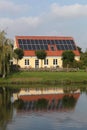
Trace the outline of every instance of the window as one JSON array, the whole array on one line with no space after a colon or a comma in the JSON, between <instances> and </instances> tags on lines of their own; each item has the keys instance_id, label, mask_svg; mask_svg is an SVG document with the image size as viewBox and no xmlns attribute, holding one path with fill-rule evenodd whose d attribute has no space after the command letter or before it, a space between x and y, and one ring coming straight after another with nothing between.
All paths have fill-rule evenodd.
<instances>
[{"instance_id":1,"label":"window","mask_svg":"<svg viewBox=\"0 0 87 130\"><path fill-rule=\"evenodd\" d=\"M25 59L25 65L29 65L29 59Z\"/></svg>"},{"instance_id":2,"label":"window","mask_svg":"<svg viewBox=\"0 0 87 130\"><path fill-rule=\"evenodd\" d=\"M48 59L44 59L44 65L48 65Z\"/></svg>"},{"instance_id":3,"label":"window","mask_svg":"<svg viewBox=\"0 0 87 130\"><path fill-rule=\"evenodd\" d=\"M57 65L57 59L53 59L53 65Z\"/></svg>"}]
</instances>

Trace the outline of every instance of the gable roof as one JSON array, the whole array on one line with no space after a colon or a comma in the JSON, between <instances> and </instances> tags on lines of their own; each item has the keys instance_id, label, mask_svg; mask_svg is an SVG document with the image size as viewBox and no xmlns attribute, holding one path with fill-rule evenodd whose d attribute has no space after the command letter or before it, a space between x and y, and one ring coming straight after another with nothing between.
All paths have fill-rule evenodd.
<instances>
[{"instance_id":1,"label":"gable roof","mask_svg":"<svg viewBox=\"0 0 87 130\"><path fill-rule=\"evenodd\" d=\"M35 56L35 51L38 50L45 50L47 52L47 56L61 56L64 51L67 50L72 50L75 54L76 56L80 56L79 52L77 48L73 38L71 37L65 37L49 36L16 36L16 45L18 48L22 48L24 51L24 55L27 56Z\"/></svg>"}]
</instances>

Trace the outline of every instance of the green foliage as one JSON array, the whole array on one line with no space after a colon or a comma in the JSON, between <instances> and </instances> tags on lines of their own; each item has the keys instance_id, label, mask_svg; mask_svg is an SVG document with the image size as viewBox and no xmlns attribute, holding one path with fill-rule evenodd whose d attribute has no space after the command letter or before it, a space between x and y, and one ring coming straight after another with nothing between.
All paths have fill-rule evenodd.
<instances>
[{"instance_id":1,"label":"green foliage","mask_svg":"<svg viewBox=\"0 0 87 130\"><path fill-rule=\"evenodd\" d=\"M82 66L83 68L87 68L87 52L85 52L81 54L81 61L83 65Z\"/></svg>"},{"instance_id":2,"label":"green foliage","mask_svg":"<svg viewBox=\"0 0 87 130\"><path fill-rule=\"evenodd\" d=\"M0 55L1 53L0 58L0 74L1 74L3 78L8 74L9 74L9 70L10 60L12 57L12 48L11 44L12 44L10 39L7 38L6 35L5 31L1 31L0 34Z\"/></svg>"},{"instance_id":3,"label":"green foliage","mask_svg":"<svg viewBox=\"0 0 87 130\"><path fill-rule=\"evenodd\" d=\"M41 66L42 68L42 63L43 59L45 59L47 55L48 54L44 51L46 50L39 50L35 51L35 53L38 59L41 59Z\"/></svg>"},{"instance_id":4,"label":"green foliage","mask_svg":"<svg viewBox=\"0 0 87 130\"><path fill-rule=\"evenodd\" d=\"M18 72L20 70L20 66L15 64L14 65L10 65L10 72Z\"/></svg>"},{"instance_id":5,"label":"green foliage","mask_svg":"<svg viewBox=\"0 0 87 130\"><path fill-rule=\"evenodd\" d=\"M74 60L72 64L72 67L75 68L83 69L83 65L82 61L78 61Z\"/></svg>"},{"instance_id":6,"label":"green foliage","mask_svg":"<svg viewBox=\"0 0 87 130\"><path fill-rule=\"evenodd\" d=\"M20 60L23 58L24 54L23 50L20 48L16 48L14 51L14 58L17 59L17 64L19 59Z\"/></svg>"},{"instance_id":7,"label":"green foliage","mask_svg":"<svg viewBox=\"0 0 87 130\"><path fill-rule=\"evenodd\" d=\"M82 51L82 47L81 49L78 45L77 48L79 52L80 53L84 53Z\"/></svg>"},{"instance_id":8,"label":"green foliage","mask_svg":"<svg viewBox=\"0 0 87 130\"><path fill-rule=\"evenodd\" d=\"M35 53L38 59L42 59L41 60L46 58L47 54L44 50L38 50L36 51L35 52Z\"/></svg>"},{"instance_id":9,"label":"green foliage","mask_svg":"<svg viewBox=\"0 0 87 130\"><path fill-rule=\"evenodd\" d=\"M74 58L75 54L71 51L64 51L62 55L62 59L68 62L73 62L74 60Z\"/></svg>"},{"instance_id":10,"label":"green foliage","mask_svg":"<svg viewBox=\"0 0 87 130\"><path fill-rule=\"evenodd\" d=\"M62 55L63 65L65 68L67 65L67 64L71 66L74 60L75 55L72 51L68 50L70 51L64 51Z\"/></svg>"}]
</instances>

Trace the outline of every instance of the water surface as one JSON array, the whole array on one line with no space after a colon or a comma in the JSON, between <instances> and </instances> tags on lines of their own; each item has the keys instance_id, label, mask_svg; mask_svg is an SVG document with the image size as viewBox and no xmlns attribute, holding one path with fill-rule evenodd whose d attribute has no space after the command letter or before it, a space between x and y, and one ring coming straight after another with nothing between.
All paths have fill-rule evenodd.
<instances>
[{"instance_id":1,"label":"water surface","mask_svg":"<svg viewBox=\"0 0 87 130\"><path fill-rule=\"evenodd\" d=\"M87 130L87 96L85 91L83 92L79 89L72 89L52 88L38 88L22 89L24 88L17 90L18 89L4 88L0 88L0 130Z\"/></svg>"}]
</instances>

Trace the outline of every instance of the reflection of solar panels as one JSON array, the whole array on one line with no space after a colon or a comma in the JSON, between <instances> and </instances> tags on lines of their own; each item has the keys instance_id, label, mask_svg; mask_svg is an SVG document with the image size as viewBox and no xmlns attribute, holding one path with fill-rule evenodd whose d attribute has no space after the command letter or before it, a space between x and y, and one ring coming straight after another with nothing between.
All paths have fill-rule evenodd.
<instances>
[{"instance_id":1,"label":"reflection of solar panels","mask_svg":"<svg viewBox=\"0 0 87 130\"><path fill-rule=\"evenodd\" d=\"M55 46L57 50L76 50L76 48L75 44L73 40L42 40L28 39L18 39L18 41L19 47L23 49L24 50L49 50L49 47L47 47L52 45Z\"/></svg>"}]
</instances>

